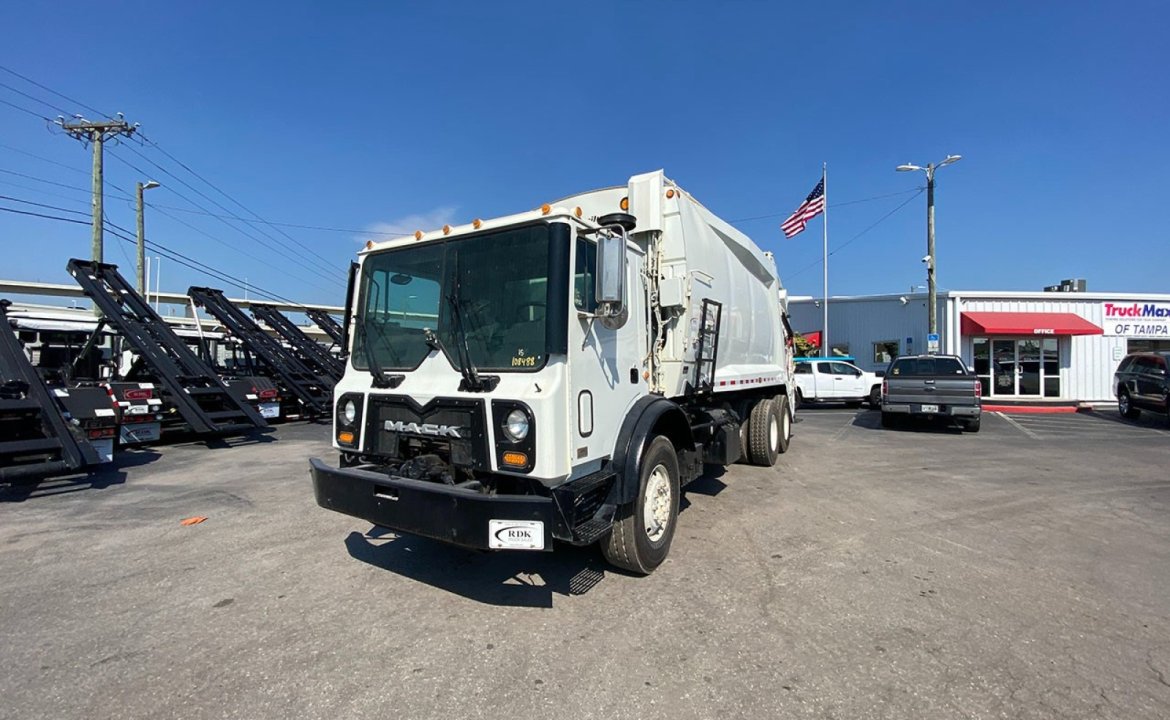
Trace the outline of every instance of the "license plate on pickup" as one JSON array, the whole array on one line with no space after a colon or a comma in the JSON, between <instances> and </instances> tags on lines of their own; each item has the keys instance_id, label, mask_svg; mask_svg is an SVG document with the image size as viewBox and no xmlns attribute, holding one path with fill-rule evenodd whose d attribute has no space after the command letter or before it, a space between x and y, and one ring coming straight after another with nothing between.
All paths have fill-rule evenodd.
<instances>
[{"instance_id":1,"label":"license plate on pickup","mask_svg":"<svg viewBox=\"0 0 1170 720\"><path fill-rule=\"evenodd\" d=\"M544 550L544 529L542 521L530 521L490 519L489 524L489 548L496 549Z\"/></svg>"},{"instance_id":2,"label":"license plate on pickup","mask_svg":"<svg viewBox=\"0 0 1170 720\"><path fill-rule=\"evenodd\" d=\"M935 404L922 404L919 410L923 413L939 413L939 406Z\"/></svg>"},{"instance_id":3,"label":"license plate on pickup","mask_svg":"<svg viewBox=\"0 0 1170 720\"><path fill-rule=\"evenodd\" d=\"M263 419L278 419L280 416L280 402L261 402L259 405L260 414Z\"/></svg>"}]
</instances>

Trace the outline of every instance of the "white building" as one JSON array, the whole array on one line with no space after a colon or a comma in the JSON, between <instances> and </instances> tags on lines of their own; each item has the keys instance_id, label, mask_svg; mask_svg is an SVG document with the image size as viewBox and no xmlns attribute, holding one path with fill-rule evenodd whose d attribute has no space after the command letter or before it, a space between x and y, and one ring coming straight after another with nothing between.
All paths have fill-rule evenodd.
<instances>
[{"instance_id":1,"label":"white building","mask_svg":"<svg viewBox=\"0 0 1170 720\"><path fill-rule=\"evenodd\" d=\"M1170 294L1128 294L1124 293L947 291L939 293L937 317L939 352L959 355L982 377L984 397L1006 400L1083 401L1112 401L1112 374L1126 353L1144 350L1170 350ZM926 294L830 297L828 326L829 354L855 356L858 365L869 370L883 370L894 356L928 352ZM789 308L793 330L806 335L821 332L823 310L819 298L791 298Z\"/></svg>"}]
</instances>

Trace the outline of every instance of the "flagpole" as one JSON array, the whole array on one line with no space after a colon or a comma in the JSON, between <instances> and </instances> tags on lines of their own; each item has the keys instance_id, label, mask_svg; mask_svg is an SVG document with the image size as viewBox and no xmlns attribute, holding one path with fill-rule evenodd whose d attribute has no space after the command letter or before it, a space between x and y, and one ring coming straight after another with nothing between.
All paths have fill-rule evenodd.
<instances>
[{"instance_id":1,"label":"flagpole","mask_svg":"<svg viewBox=\"0 0 1170 720\"><path fill-rule=\"evenodd\" d=\"M828 318L829 314L828 301L829 294L828 287L828 232L827 228L828 208L827 183L827 163L823 163L822 187L824 200L823 223L823 321L821 355L827 357L831 355L831 347L829 343L829 325Z\"/></svg>"}]
</instances>

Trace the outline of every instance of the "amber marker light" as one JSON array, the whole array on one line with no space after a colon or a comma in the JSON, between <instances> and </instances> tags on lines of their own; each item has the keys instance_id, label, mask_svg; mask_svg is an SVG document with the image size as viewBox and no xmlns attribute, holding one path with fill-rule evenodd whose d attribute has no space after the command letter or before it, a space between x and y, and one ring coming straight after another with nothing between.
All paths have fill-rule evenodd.
<instances>
[{"instance_id":1,"label":"amber marker light","mask_svg":"<svg viewBox=\"0 0 1170 720\"><path fill-rule=\"evenodd\" d=\"M507 451L502 454L502 464L515 467L523 467L527 465L528 458L526 454L522 452L512 451Z\"/></svg>"},{"instance_id":2,"label":"amber marker light","mask_svg":"<svg viewBox=\"0 0 1170 720\"><path fill-rule=\"evenodd\" d=\"M551 206L548 204L543 204L541 207L541 212L544 216L551 212Z\"/></svg>"},{"instance_id":3,"label":"amber marker light","mask_svg":"<svg viewBox=\"0 0 1170 720\"><path fill-rule=\"evenodd\" d=\"M344 431L338 434L338 441L342 443L348 444L352 444L354 440L354 432Z\"/></svg>"},{"instance_id":4,"label":"amber marker light","mask_svg":"<svg viewBox=\"0 0 1170 720\"><path fill-rule=\"evenodd\" d=\"M578 206L579 207L576 207L574 212L576 217L581 218L583 214L582 208Z\"/></svg>"},{"instance_id":5,"label":"amber marker light","mask_svg":"<svg viewBox=\"0 0 1170 720\"><path fill-rule=\"evenodd\" d=\"M674 188L669 188L671 189L667 189L665 194L667 199L670 199L674 197L675 193Z\"/></svg>"},{"instance_id":6,"label":"amber marker light","mask_svg":"<svg viewBox=\"0 0 1170 720\"><path fill-rule=\"evenodd\" d=\"M622 211L628 211L629 207L629 197L623 197L619 204Z\"/></svg>"},{"instance_id":7,"label":"amber marker light","mask_svg":"<svg viewBox=\"0 0 1170 720\"><path fill-rule=\"evenodd\" d=\"M368 250L372 249L374 247L374 243L372 240L368 240L365 244L365 248Z\"/></svg>"},{"instance_id":8,"label":"amber marker light","mask_svg":"<svg viewBox=\"0 0 1170 720\"><path fill-rule=\"evenodd\" d=\"M450 234L451 230L451 226L448 224L449 225L444 225L442 229L443 234L446 235Z\"/></svg>"},{"instance_id":9,"label":"amber marker light","mask_svg":"<svg viewBox=\"0 0 1170 720\"><path fill-rule=\"evenodd\" d=\"M479 229L482 226L483 222L481 219L477 218L473 220L472 224L475 229Z\"/></svg>"},{"instance_id":10,"label":"amber marker light","mask_svg":"<svg viewBox=\"0 0 1170 720\"><path fill-rule=\"evenodd\" d=\"M414 236L416 240L421 240L423 236L423 232L420 230L416 230Z\"/></svg>"}]
</instances>

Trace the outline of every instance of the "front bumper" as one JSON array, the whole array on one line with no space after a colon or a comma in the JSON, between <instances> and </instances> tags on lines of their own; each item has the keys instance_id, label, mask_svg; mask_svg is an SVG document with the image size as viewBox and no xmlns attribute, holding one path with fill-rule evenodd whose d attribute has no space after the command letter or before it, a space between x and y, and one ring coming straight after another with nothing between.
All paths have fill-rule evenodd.
<instances>
[{"instance_id":1,"label":"front bumper","mask_svg":"<svg viewBox=\"0 0 1170 720\"><path fill-rule=\"evenodd\" d=\"M476 491L384 474L357 468L338 468L327 465L320 459L312 458L310 462L316 500L321 507L356 517L386 528L474 549L489 549L489 520L538 521L542 523L544 535L543 549L551 550L555 527L561 521L552 497L521 495L486 495Z\"/></svg>"}]
</instances>

